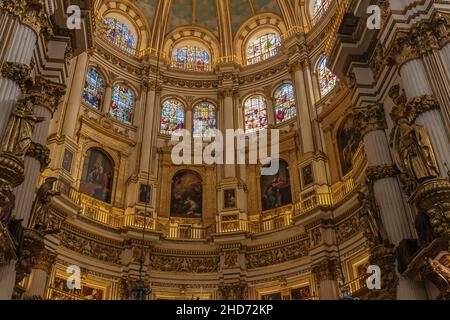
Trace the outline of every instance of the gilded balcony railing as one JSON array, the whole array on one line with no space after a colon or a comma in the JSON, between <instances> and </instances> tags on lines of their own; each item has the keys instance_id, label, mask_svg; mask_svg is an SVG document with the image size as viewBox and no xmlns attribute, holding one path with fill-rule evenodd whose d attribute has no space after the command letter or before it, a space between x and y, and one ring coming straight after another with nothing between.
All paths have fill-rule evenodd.
<instances>
[{"instance_id":1,"label":"gilded balcony railing","mask_svg":"<svg viewBox=\"0 0 450 320\"><path fill-rule=\"evenodd\" d=\"M366 281L368 277L368 275L363 275L348 282L341 286L341 290L345 289L343 288L348 288L349 290L350 295L354 297L356 296L357 297L359 292L363 290L367 289L367 285Z\"/></svg>"}]
</instances>

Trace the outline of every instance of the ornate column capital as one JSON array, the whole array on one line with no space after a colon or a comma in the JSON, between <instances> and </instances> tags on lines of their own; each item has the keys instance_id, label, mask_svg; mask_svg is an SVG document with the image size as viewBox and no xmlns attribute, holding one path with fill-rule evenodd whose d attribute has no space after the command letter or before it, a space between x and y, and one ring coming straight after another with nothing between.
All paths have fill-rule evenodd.
<instances>
[{"instance_id":1,"label":"ornate column capital","mask_svg":"<svg viewBox=\"0 0 450 320\"><path fill-rule=\"evenodd\" d=\"M401 67L406 63L412 60L419 59L429 52L434 49L440 49L446 45L450 40L450 15L444 13L438 12L430 19L425 21L421 21L415 24L411 29L399 32L398 32L392 45L388 53L388 58L390 62L396 64Z\"/></svg>"},{"instance_id":2,"label":"ornate column capital","mask_svg":"<svg viewBox=\"0 0 450 320\"><path fill-rule=\"evenodd\" d=\"M376 104L363 108L354 109L353 114L358 125L360 131L363 136L373 131L381 130L385 130L387 127L385 116L384 108L382 104Z\"/></svg>"},{"instance_id":3,"label":"ornate column capital","mask_svg":"<svg viewBox=\"0 0 450 320\"><path fill-rule=\"evenodd\" d=\"M339 278L339 274L340 272L338 264L339 262L335 259L325 259L316 264L312 266L312 272L315 276L318 282L324 281L327 280L336 280Z\"/></svg>"},{"instance_id":4,"label":"ornate column capital","mask_svg":"<svg viewBox=\"0 0 450 320\"><path fill-rule=\"evenodd\" d=\"M417 117L422 114L429 111L433 110L440 109L440 105L436 98L432 95L425 95L416 97L408 101L407 100L404 90L401 90L399 85L395 85L390 89L389 94L395 105L392 110L391 115L392 119L397 125L401 119L406 119L409 124L414 123Z\"/></svg>"},{"instance_id":5,"label":"ornate column capital","mask_svg":"<svg viewBox=\"0 0 450 320\"><path fill-rule=\"evenodd\" d=\"M368 168L366 172L366 175L368 179L369 183L372 183L379 180L387 178L393 178L398 176L399 172L397 168L393 165L381 165L379 166L373 166Z\"/></svg>"},{"instance_id":6,"label":"ornate column capital","mask_svg":"<svg viewBox=\"0 0 450 320\"><path fill-rule=\"evenodd\" d=\"M10 14L15 16L19 19L21 23L31 28L38 36L42 32L48 36L52 36L53 31L47 11L45 3L45 0L17 0L13 1L9 0L0 0L0 8Z\"/></svg>"},{"instance_id":7,"label":"ornate column capital","mask_svg":"<svg viewBox=\"0 0 450 320\"><path fill-rule=\"evenodd\" d=\"M34 105L43 107L48 109L51 113L53 115L56 111L62 99L66 93L66 86L64 85L51 82L41 77L38 77L34 86L30 89L30 93L29 97L32 101Z\"/></svg>"},{"instance_id":8,"label":"ornate column capital","mask_svg":"<svg viewBox=\"0 0 450 320\"><path fill-rule=\"evenodd\" d=\"M49 148L38 143L32 142L28 150L26 155L39 161L41 165L41 171L42 171L50 165L51 161L50 156L50 152Z\"/></svg>"},{"instance_id":9,"label":"ornate column capital","mask_svg":"<svg viewBox=\"0 0 450 320\"><path fill-rule=\"evenodd\" d=\"M33 269L39 269L44 271L48 274L50 273L53 266L56 260L57 255L47 249L44 249L36 256L34 266L33 264Z\"/></svg>"},{"instance_id":10,"label":"ornate column capital","mask_svg":"<svg viewBox=\"0 0 450 320\"><path fill-rule=\"evenodd\" d=\"M0 76L16 82L23 92L27 91L33 84L33 80L31 76L31 67L27 65L18 63L10 62L5 62L1 69Z\"/></svg>"}]
</instances>

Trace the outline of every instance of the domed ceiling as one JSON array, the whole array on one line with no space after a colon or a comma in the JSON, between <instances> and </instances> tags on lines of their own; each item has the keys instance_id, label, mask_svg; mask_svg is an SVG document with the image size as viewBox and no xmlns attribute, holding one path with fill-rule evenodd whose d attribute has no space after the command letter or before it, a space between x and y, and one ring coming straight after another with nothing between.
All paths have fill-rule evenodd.
<instances>
[{"instance_id":1,"label":"domed ceiling","mask_svg":"<svg viewBox=\"0 0 450 320\"><path fill-rule=\"evenodd\" d=\"M219 1L213 0L172 0L167 28L167 33L177 27L195 25L205 28L217 35L219 31L218 5ZM228 2L231 19L231 25L233 33L236 33L242 24L251 17L261 13L273 13L282 16L281 11L277 0L222 0ZM153 25L153 17L159 1L169 1L167 0L140 0L135 1L149 20L149 24Z\"/></svg>"}]
</instances>

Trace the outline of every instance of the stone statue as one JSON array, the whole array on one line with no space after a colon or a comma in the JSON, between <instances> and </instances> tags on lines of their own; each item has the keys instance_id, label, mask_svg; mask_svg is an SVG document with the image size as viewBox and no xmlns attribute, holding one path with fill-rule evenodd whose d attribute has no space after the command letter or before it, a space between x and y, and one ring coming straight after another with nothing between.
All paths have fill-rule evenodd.
<instances>
[{"instance_id":1,"label":"stone statue","mask_svg":"<svg viewBox=\"0 0 450 320\"><path fill-rule=\"evenodd\" d=\"M38 190L37 193L32 212L32 217L35 222L34 229L40 229L45 224L49 211L52 198L61 194L60 192L53 191L55 182L56 182L58 178L50 177L45 180L45 181Z\"/></svg>"},{"instance_id":2,"label":"stone statue","mask_svg":"<svg viewBox=\"0 0 450 320\"><path fill-rule=\"evenodd\" d=\"M364 234L369 241L373 245L382 244L388 237L381 218L378 207L376 204L374 197L367 196L364 192L358 192L357 198L363 210L361 217L361 224L365 227Z\"/></svg>"},{"instance_id":3,"label":"stone statue","mask_svg":"<svg viewBox=\"0 0 450 320\"><path fill-rule=\"evenodd\" d=\"M35 124L41 120L34 115L32 107L33 107L31 100L24 98L17 106L13 112L6 129L0 147L0 151L9 153L18 158L24 158L28 149L32 142L32 137Z\"/></svg>"},{"instance_id":4,"label":"stone statue","mask_svg":"<svg viewBox=\"0 0 450 320\"><path fill-rule=\"evenodd\" d=\"M403 118L398 121L396 136L394 142L395 153L397 164L402 172L402 173L407 175L409 179L413 180L419 184L427 180L435 178L439 176L439 172L437 163L431 142L426 128L418 125L411 126L406 118Z\"/></svg>"},{"instance_id":5,"label":"stone statue","mask_svg":"<svg viewBox=\"0 0 450 320\"><path fill-rule=\"evenodd\" d=\"M417 214L415 221L415 228L417 232L418 236L419 244L422 247L432 242L435 238L435 237L432 226L430 221L430 217L428 215L426 211L422 210Z\"/></svg>"},{"instance_id":6,"label":"stone statue","mask_svg":"<svg viewBox=\"0 0 450 320\"><path fill-rule=\"evenodd\" d=\"M14 210L15 206L15 195L10 191L7 198L8 199L8 203L2 207L0 209L0 223L4 225L5 226L7 226L11 218L13 210Z\"/></svg>"}]
</instances>

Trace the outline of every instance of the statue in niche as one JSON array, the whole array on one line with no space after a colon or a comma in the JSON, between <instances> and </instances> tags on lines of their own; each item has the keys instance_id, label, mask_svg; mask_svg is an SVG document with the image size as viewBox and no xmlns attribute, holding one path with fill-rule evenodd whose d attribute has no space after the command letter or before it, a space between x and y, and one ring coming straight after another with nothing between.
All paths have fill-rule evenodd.
<instances>
[{"instance_id":1,"label":"statue in niche","mask_svg":"<svg viewBox=\"0 0 450 320\"><path fill-rule=\"evenodd\" d=\"M439 177L439 170L428 132L424 127L417 125L411 125L406 118L398 119L396 131L394 135L394 149L397 165L405 176L411 181L413 181L419 184L427 180Z\"/></svg>"},{"instance_id":2,"label":"statue in niche","mask_svg":"<svg viewBox=\"0 0 450 320\"><path fill-rule=\"evenodd\" d=\"M361 225L364 226L364 234L372 246L373 245L381 244L388 239L387 233L384 227L379 210L374 197L366 194L362 192L358 192L357 198L363 210L363 212L360 217L361 221Z\"/></svg>"},{"instance_id":3,"label":"statue in niche","mask_svg":"<svg viewBox=\"0 0 450 320\"><path fill-rule=\"evenodd\" d=\"M48 221L51 202L53 197L58 196L62 193L54 191L54 185L58 179L54 177L48 177L44 182L38 190L33 206L32 213L32 217L35 222L34 228L38 230L45 229Z\"/></svg>"}]
</instances>

